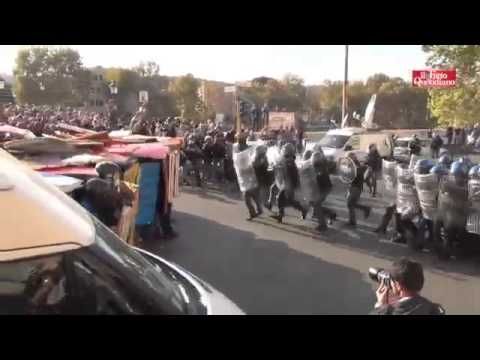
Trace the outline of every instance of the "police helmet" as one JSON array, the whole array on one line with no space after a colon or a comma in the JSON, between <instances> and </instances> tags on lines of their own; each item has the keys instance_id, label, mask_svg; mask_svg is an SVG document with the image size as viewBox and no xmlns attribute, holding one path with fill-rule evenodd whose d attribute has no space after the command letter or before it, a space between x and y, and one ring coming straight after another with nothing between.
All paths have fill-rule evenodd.
<instances>
[{"instance_id":1,"label":"police helmet","mask_svg":"<svg viewBox=\"0 0 480 360\"><path fill-rule=\"evenodd\" d=\"M263 145L260 145L255 148L255 151L257 155L262 155L266 154L268 149L267 146Z\"/></svg>"},{"instance_id":2,"label":"police helmet","mask_svg":"<svg viewBox=\"0 0 480 360\"><path fill-rule=\"evenodd\" d=\"M456 161L452 163L450 169L450 174L454 176L455 177L466 177L468 172L468 170L467 166L463 163L459 161Z\"/></svg>"},{"instance_id":3,"label":"police helmet","mask_svg":"<svg viewBox=\"0 0 480 360\"><path fill-rule=\"evenodd\" d=\"M438 164L441 164L447 167L451 165L452 161L452 160L449 154L447 153L446 153L439 157Z\"/></svg>"},{"instance_id":4,"label":"police helmet","mask_svg":"<svg viewBox=\"0 0 480 360\"><path fill-rule=\"evenodd\" d=\"M445 165L441 164L437 164L430 169L430 174L435 174L439 176L443 176L448 174L449 170Z\"/></svg>"},{"instance_id":5,"label":"police helmet","mask_svg":"<svg viewBox=\"0 0 480 360\"><path fill-rule=\"evenodd\" d=\"M468 174L470 179L480 179L480 165L476 165L472 167L471 167Z\"/></svg>"},{"instance_id":6,"label":"police helmet","mask_svg":"<svg viewBox=\"0 0 480 360\"><path fill-rule=\"evenodd\" d=\"M110 161L105 161L98 163L95 168L95 169L101 179L109 179L113 178L116 174L120 174L121 169L120 169L119 165L116 164Z\"/></svg>"},{"instance_id":7,"label":"police helmet","mask_svg":"<svg viewBox=\"0 0 480 360\"><path fill-rule=\"evenodd\" d=\"M294 157L296 153L296 150L294 145L290 143L286 143L283 147L282 149L282 153L283 157Z\"/></svg>"},{"instance_id":8,"label":"police helmet","mask_svg":"<svg viewBox=\"0 0 480 360\"><path fill-rule=\"evenodd\" d=\"M311 150L306 150L303 155L303 160L308 160L312 157L313 151Z\"/></svg>"},{"instance_id":9,"label":"police helmet","mask_svg":"<svg viewBox=\"0 0 480 360\"><path fill-rule=\"evenodd\" d=\"M474 166L473 162L467 157L463 156L464 157L461 157L458 161L463 164L469 169Z\"/></svg>"},{"instance_id":10,"label":"police helmet","mask_svg":"<svg viewBox=\"0 0 480 360\"><path fill-rule=\"evenodd\" d=\"M322 162L325 158L324 154L321 152L313 152L311 157L313 165L314 164L318 164Z\"/></svg>"},{"instance_id":11,"label":"police helmet","mask_svg":"<svg viewBox=\"0 0 480 360\"><path fill-rule=\"evenodd\" d=\"M313 152L322 152L323 154L323 149L321 147L319 143L315 143L313 147Z\"/></svg>"},{"instance_id":12,"label":"police helmet","mask_svg":"<svg viewBox=\"0 0 480 360\"><path fill-rule=\"evenodd\" d=\"M414 168L415 173L420 174L427 174L429 173L431 168L435 166L435 164L432 160L428 159L424 159L417 161Z\"/></svg>"}]
</instances>

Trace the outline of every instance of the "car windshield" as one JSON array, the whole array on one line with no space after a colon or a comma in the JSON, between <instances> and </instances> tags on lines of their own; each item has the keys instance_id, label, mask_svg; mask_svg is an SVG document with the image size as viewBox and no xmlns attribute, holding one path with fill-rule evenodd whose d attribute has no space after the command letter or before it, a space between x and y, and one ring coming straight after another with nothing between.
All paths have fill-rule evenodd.
<instances>
[{"instance_id":1,"label":"car windshield","mask_svg":"<svg viewBox=\"0 0 480 360\"><path fill-rule=\"evenodd\" d=\"M350 137L351 136L339 135L331 135L326 134L318 143L321 147L325 147L338 149L343 148L343 147L346 143Z\"/></svg>"},{"instance_id":2,"label":"car windshield","mask_svg":"<svg viewBox=\"0 0 480 360\"><path fill-rule=\"evenodd\" d=\"M163 309L171 309L171 313L196 314L207 314L206 306L201 301L201 295L197 289L186 279L173 269L161 262L154 262L122 241L99 221L92 216L96 231L96 240L92 248L96 256L104 259L125 276L125 280L137 288L138 292L144 292L145 296L156 301L158 306Z\"/></svg>"}]
</instances>

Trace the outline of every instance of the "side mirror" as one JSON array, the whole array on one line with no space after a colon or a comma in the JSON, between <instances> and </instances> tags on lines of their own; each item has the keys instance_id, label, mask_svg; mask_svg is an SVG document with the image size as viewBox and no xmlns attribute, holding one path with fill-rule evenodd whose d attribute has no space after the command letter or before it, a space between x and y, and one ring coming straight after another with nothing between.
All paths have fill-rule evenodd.
<instances>
[{"instance_id":1,"label":"side mirror","mask_svg":"<svg viewBox=\"0 0 480 360\"><path fill-rule=\"evenodd\" d=\"M353 149L354 148L350 145L346 145L344 149L346 151L352 151Z\"/></svg>"}]
</instances>

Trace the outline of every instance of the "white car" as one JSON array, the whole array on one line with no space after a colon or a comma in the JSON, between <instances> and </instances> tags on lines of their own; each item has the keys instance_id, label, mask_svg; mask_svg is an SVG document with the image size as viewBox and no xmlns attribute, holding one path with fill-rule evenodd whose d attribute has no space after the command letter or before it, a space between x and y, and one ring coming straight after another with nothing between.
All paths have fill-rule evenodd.
<instances>
[{"instance_id":1,"label":"white car","mask_svg":"<svg viewBox=\"0 0 480 360\"><path fill-rule=\"evenodd\" d=\"M210 285L178 266L146 251L129 246L76 202L35 172L4 151L0 149L0 202L2 233L0 244L0 314L7 314L194 314L199 315L222 314L244 314L239 307Z\"/></svg>"}]
</instances>

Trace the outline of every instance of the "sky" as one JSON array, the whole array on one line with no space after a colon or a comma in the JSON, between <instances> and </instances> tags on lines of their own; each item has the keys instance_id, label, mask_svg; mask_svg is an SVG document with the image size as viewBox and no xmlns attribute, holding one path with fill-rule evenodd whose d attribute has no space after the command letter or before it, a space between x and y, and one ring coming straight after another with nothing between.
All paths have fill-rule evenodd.
<instances>
[{"instance_id":1,"label":"sky","mask_svg":"<svg viewBox=\"0 0 480 360\"><path fill-rule=\"evenodd\" d=\"M343 80L344 64L344 45L60 45L78 50L85 66L90 67L99 65L106 67L134 67L142 61L156 61L160 66L160 74L170 76L177 76L192 73L195 77L211 80L230 82L250 80L259 76L282 78L287 72L301 76L307 85L319 84L325 80ZM426 57L419 45L351 45L349 49L349 80L365 80L375 73L381 72L391 76L398 76L407 80L411 80L411 71L425 68ZM11 74L14 67L16 54L19 49L29 45L0 45L0 73Z\"/></svg>"}]
</instances>

